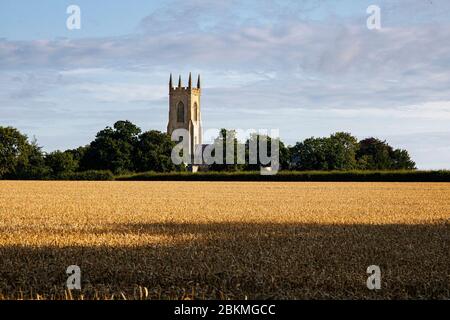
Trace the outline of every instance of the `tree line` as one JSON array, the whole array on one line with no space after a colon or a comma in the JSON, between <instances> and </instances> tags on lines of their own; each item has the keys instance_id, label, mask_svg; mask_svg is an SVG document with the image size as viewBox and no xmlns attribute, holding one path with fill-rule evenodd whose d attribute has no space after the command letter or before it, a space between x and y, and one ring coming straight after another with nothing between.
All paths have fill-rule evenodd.
<instances>
[{"instance_id":1,"label":"tree line","mask_svg":"<svg viewBox=\"0 0 450 320\"><path fill-rule=\"evenodd\" d=\"M111 127L107 127L97 133L94 140L88 145L63 151L44 152L35 139L31 140L14 127L0 127L0 179L42 179L78 177L80 173L93 174L100 171L109 172L115 175L149 171L162 172L185 171L185 165L174 165L171 160L171 152L176 143L165 133L155 130L142 132L140 128L129 121L118 121ZM279 144L279 160L281 170L384 170L415 169L415 165L406 150L393 148L385 141L374 138L369 138L359 141L349 133L339 132L326 137L318 138L312 137L297 143L293 146L286 146L280 139ZM259 164L250 164L246 155L245 164L214 164L208 169L214 171L248 171L259 170ZM236 146L239 142L234 130L222 129L216 141L225 142L226 137L234 139ZM260 139L258 135L251 135L244 144L248 156L248 147L251 139ZM270 153L270 137L266 137Z\"/></svg>"}]
</instances>

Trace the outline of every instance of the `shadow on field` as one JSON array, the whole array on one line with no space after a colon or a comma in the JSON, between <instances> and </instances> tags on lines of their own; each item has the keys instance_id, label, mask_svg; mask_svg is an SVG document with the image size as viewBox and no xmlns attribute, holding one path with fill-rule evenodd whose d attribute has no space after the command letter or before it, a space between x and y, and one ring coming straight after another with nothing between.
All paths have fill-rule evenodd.
<instances>
[{"instance_id":1,"label":"shadow on field","mask_svg":"<svg viewBox=\"0 0 450 320\"><path fill-rule=\"evenodd\" d=\"M89 298L110 296L122 292L129 298L140 298L139 286L148 288L150 298L212 298L287 299L366 298L370 299L387 298L397 299L450 298L449 245L450 241L449 223L444 222L430 225L344 225L239 223L181 224L173 223L112 225L94 232L100 234L142 235L147 234L174 237L167 245L144 244L132 247L123 246L47 247L0 247L0 293L7 297L19 297L21 291L28 297L38 294L63 296L67 277L65 270L70 265L81 266L83 294ZM366 288L366 270L369 265L379 265L382 273L382 290L371 291Z\"/></svg>"}]
</instances>

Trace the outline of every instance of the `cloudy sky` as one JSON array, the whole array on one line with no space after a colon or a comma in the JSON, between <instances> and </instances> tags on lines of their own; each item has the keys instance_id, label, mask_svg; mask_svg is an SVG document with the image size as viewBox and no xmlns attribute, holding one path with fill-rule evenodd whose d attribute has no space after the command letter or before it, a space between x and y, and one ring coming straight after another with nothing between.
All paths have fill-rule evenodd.
<instances>
[{"instance_id":1,"label":"cloudy sky","mask_svg":"<svg viewBox=\"0 0 450 320\"><path fill-rule=\"evenodd\" d=\"M311 136L325 136L337 131L348 131L360 138L375 136L386 140L394 146L408 149L420 169L450 168L450 0L351 1L313 0L302 1L236 0L223 1L191 0L158 1L142 0L113 1L107 0L36 1L0 0L0 126L15 126L31 137L35 136L46 152L88 144L99 130L119 120L128 119L145 130L152 129L165 130L168 116L168 73L182 74L185 84L189 71L202 74L202 115L204 128L279 128L282 139L289 145ZM369 16L365 11L372 3L381 7L381 30L369 30L365 22ZM73 3L81 8L81 30L67 30L67 7Z\"/></svg>"}]
</instances>

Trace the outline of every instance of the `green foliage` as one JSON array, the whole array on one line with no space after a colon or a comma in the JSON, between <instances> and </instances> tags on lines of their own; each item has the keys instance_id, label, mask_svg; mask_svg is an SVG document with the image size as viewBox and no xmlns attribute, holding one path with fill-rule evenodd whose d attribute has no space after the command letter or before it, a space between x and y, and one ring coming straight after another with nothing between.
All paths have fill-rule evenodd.
<instances>
[{"instance_id":1,"label":"green foliage","mask_svg":"<svg viewBox=\"0 0 450 320\"><path fill-rule=\"evenodd\" d=\"M272 154L272 138L266 135L253 134L246 140L244 144L240 143L237 138L237 134L235 130L221 129L219 136L215 139L214 144L221 145L223 149L222 164L216 163L210 165L209 170L214 171L246 171L259 170L261 166L271 165L264 162L260 157L260 144L265 144L267 147L267 151L265 155L270 158ZM274 150L274 152L279 152L279 164L281 168L288 169L289 167L290 151L281 140L278 139L278 150ZM233 150L231 151L233 155L233 163L228 165L226 160L227 154L227 140L233 142ZM250 158L252 145L255 150L253 150L256 164ZM243 154L239 154L238 150L243 150Z\"/></svg>"},{"instance_id":2,"label":"green foliage","mask_svg":"<svg viewBox=\"0 0 450 320\"><path fill-rule=\"evenodd\" d=\"M298 170L328 170L329 168L327 157L327 138L316 138L312 137L307 139L302 142L297 142L295 146L291 149L292 159L291 168Z\"/></svg>"},{"instance_id":3,"label":"green foliage","mask_svg":"<svg viewBox=\"0 0 450 320\"><path fill-rule=\"evenodd\" d=\"M113 174L111 171L107 170L87 170L89 171L75 172L65 172L55 176L52 178L59 180L72 180L85 181L83 180L90 181L111 181L115 179Z\"/></svg>"},{"instance_id":4,"label":"green foliage","mask_svg":"<svg viewBox=\"0 0 450 320\"><path fill-rule=\"evenodd\" d=\"M48 172L48 168L46 168L41 148L37 145L36 141L29 142L27 136L20 133L17 129L10 127L0 127L0 178L15 179L15 178L28 179L38 179L44 177Z\"/></svg>"},{"instance_id":5,"label":"green foliage","mask_svg":"<svg viewBox=\"0 0 450 320\"><path fill-rule=\"evenodd\" d=\"M20 179L44 179L50 174L50 169L45 165L45 161L43 153L42 148L38 145L36 140L33 140L30 144L28 156L26 162L21 163L20 162L15 174L15 178Z\"/></svg>"},{"instance_id":6,"label":"green foliage","mask_svg":"<svg viewBox=\"0 0 450 320\"><path fill-rule=\"evenodd\" d=\"M332 135L328 138L316 138L312 137L307 139L300 143L297 143L292 149L292 168L299 170L351 170L357 168L356 153L359 148L357 139L348 133L343 132L339 132Z\"/></svg>"},{"instance_id":7,"label":"green foliage","mask_svg":"<svg viewBox=\"0 0 450 320\"><path fill-rule=\"evenodd\" d=\"M50 153L45 156L45 161L46 165L50 168L52 175L58 175L64 173L71 173L77 170L78 166L78 162L74 159L74 155L69 151L63 152L59 151L55 151Z\"/></svg>"},{"instance_id":8,"label":"green foliage","mask_svg":"<svg viewBox=\"0 0 450 320\"><path fill-rule=\"evenodd\" d=\"M219 136L215 139L214 143L217 147L221 145L223 149L223 153L221 159L221 163L215 163L210 165L210 169L214 171L237 171L242 169L243 165L238 163L238 150L240 143L238 142L237 135L235 130L229 130L222 128L220 131ZM233 156L233 164L227 164L227 152L232 152ZM227 140L233 142L233 150L227 150ZM213 152L213 156L215 156L215 152Z\"/></svg>"},{"instance_id":9,"label":"green foliage","mask_svg":"<svg viewBox=\"0 0 450 320\"><path fill-rule=\"evenodd\" d=\"M19 163L27 161L29 153L29 144L26 136L21 134L17 129L10 127L0 127L0 177L4 177L15 173L16 170Z\"/></svg>"},{"instance_id":10,"label":"green foliage","mask_svg":"<svg viewBox=\"0 0 450 320\"><path fill-rule=\"evenodd\" d=\"M359 149L357 153L358 168L368 170L378 170L401 169L415 169L415 163L411 160L407 150L394 149L384 141L374 138L368 138L359 142Z\"/></svg>"},{"instance_id":11,"label":"green foliage","mask_svg":"<svg viewBox=\"0 0 450 320\"><path fill-rule=\"evenodd\" d=\"M358 151L359 147L357 139L348 133L343 132L339 132L330 136L328 140L328 157L327 161L329 170L351 170L356 168L356 152Z\"/></svg>"},{"instance_id":12,"label":"green foliage","mask_svg":"<svg viewBox=\"0 0 450 320\"><path fill-rule=\"evenodd\" d=\"M66 150L65 153L69 153L73 156L72 157L76 164L76 171L81 171L85 169L81 167L81 162L82 160L85 156L89 148L89 146L80 146L79 148Z\"/></svg>"},{"instance_id":13,"label":"green foliage","mask_svg":"<svg viewBox=\"0 0 450 320\"><path fill-rule=\"evenodd\" d=\"M297 170L351 170L355 169L370 170L386 170L415 169L415 164L410 158L409 154L406 150L394 149L385 142L374 138L369 138L358 142L357 139L348 133L338 132L327 138L316 138L312 137L298 143L291 149L292 158L291 168Z\"/></svg>"},{"instance_id":14,"label":"green foliage","mask_svg":"<svg viewBox=\"0 0 450 320\"><path fill-rule=\"evenodd\" d=\"M395 149L391 154L391 168L394 169L415 169L416 167L415 162L411 160L411 159L407 150L401 149Z\"/></svg>"},{"instance_id":15,"label":"green foliage","mask_svg":"<svg viewBox=\"0 0 450 320\"><path fill-rule=\"evenodd\" d=\"M170 137L167 134L154 130L142 133L138 138L136 145L134 159L134 167L137 172L151 171L162 172L174 171L176 168L171 159L171 153L172 149L175 145L175 142L171 141Z\"/></svg>"},{"instance_id":16,"label":"green foliage","mask_svg":"<svg viewBox=\"0 0 450 320\"><path fill-rule=\"evenodd\" d=\"M289 169L290 157L290 151L285 145L279 138L273 138L267 135L258 134L254 133L256 134L251 134L245 145L246 147L246 158L247 160L244 169L247 171L257 171L263 166L275 165L279 165L279 169ZM263 157L271 158L273 152L278 152L278 163L271 163L267 164L261 158L260 153L260 149L261 145L266 146L267 152L262 151ZM251 153L256 151L256 164L250 162L254 162L255 159L251 160ZM273 145L277 146L277 150L272 150L272 142L277 142Z\"/></svg>"},{"instance_id":17,"label":"green foliage","mask_svg":"<svg viewBox=\"0 0 450 320\"><path fill-rule=\"evenodd\" d=\"M443 170L439 171L398 170L377 171L361 170L352 170L350 171L282 171L274 175L261 175L259 171L223 172L202 172L194 173L182 172L158 173L152 172L116 177L116 180L125 181L284 181L288 182L303 181L327 181L331 182L342 181L352 181L357 182L361 181L378 182L450 182L450 171Z\"/></svg>"},{"instance_id":18,"label":"green foliage","mask_svg":"<svg viewBox=\"0 0 450 320\"><path fill-rule=\"evenodd\" d=\"M170 139L169 135L154 130L142 133L140 128L128 121L119 121L114 124L113 128L108 127L98 133L95 140L84 150L77 149L78 153L81 154L80 167L84 170L109 170L116 174L120 174L126 172L145 171L152 170L160 172L165 172L177 169L171 160L171 150L175 144Z\"/></svg>"},{"instance_id":19,"label":"green foliage","mask_svg":"<svg viewBox=\"0 0 450 320\"><path fill-rule=\"evenodd\" d=\"M138 136L141 131L137 126L128 121L119 121L114 124L113 128L107 127L103 130L97 133L95 140L91 143L84 156L81 163L82 168L89 170L109 170L115 173L130 171L134 171L133 155L135 150L134 150L138 140Z\"/></svg>"},{"instance_id":20,"label":"green foliage","mask_svg":"<svg viewBox=\"0 0 450 320\"><path fill-rule=\"evenodd\" d=\"M255 179L252 171L259 172L261 166L266 165L259 156L261 144L267 146L267 157L270 158L272 152L279 152L279 166L284 172L277 173L278 178L266 178L285 181L322 181L319 179L332 179L329 181L359 181L358 179L389 181L384 179L398 179L405 177L407 181L412 174L394 171L391 175L382 170L408 170L415 169L415 165L406 150L393 148L384 141L374 138L369 138L359 141L349 133L339 132L325 138L309 138L288 148L278 137L278 150L272 150L272 138L265 135L252 134L243 144L238 141L236 131L221 129L220 135L215 139L215 144L223 146L223 164L213 164L208 169L215 172L195 175L193 179L222 179L217 172L221 172L228 179ZM187 174L185 165L175 166L171 160L171 153L175 144L167 134L153 130L141 133L141 129L129 121L118 121L112 127L108 127L98 132L94 140L89 145L65 151L55 151L45 155L35 141L29 142L27 137L13 127L0 127L0 179L65 179L88 180L111 180L116 175L128 176L133 173L150 171L158 173L174 172L174 180ZM233 164L226 164L227 140L233 141ZM412 179L435 179L435 174L425 173L417 173ZM250 149L256 147L256 164L250 164ZM238 147L244 151L244 159L238 164ZM311 173L312 170L333 172L329 175L323 174ZM286 170L309 171L304 174L292 172L292 176ZM163 179L171 179L169 174ZM156 176L151 174L151 179ZM353 171L357 169L364 171Z\"/></svg>"}]
</instances>

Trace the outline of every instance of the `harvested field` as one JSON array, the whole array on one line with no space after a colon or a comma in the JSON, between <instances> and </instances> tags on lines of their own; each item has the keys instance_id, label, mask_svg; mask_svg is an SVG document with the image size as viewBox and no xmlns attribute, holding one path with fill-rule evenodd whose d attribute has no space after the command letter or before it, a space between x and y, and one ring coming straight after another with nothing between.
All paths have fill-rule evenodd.
<instances>
[{"instance_id":1,"label":"harvested field","mask_svg":"<svg viewBox=\"0 0 450 320\"><path fill-rule=\"evenodd\" d=\"M35 298L58 299L71 297L66 290L66 268L70 265L79 265L82 273L82 290L71 292L73 298L234 299L354 299L358 298L377 299L450 299L450 183L248 182L128 182L0 181L0 298ZM382 288L373 292L366 287L368 265L379 265L382 273Z\"/></svg>"}]
</instances>

